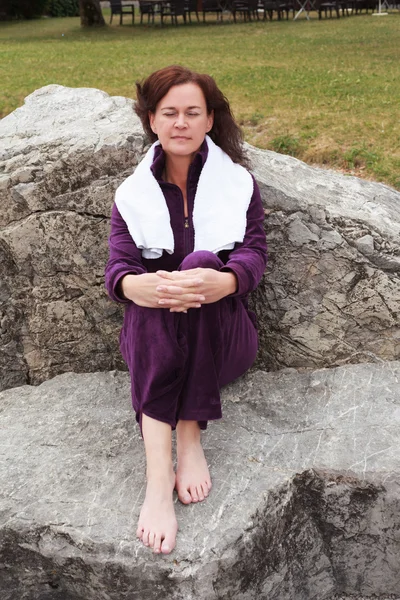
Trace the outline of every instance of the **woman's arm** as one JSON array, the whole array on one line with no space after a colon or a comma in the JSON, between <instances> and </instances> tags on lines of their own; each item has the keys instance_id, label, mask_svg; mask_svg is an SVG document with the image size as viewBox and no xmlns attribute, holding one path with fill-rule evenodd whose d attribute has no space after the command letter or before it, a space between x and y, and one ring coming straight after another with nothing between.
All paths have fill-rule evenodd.
<instances>
[{"instance_id":1,"label":"woman's arm","mask_svg":"<svg viewBox=\"0 0 400 600\"><path fill-rule=\"evenodd\" d=\"M237 281L237 290L230 296L239 296L246 295L255 289L258 285L265 270L267 259L267 243L263 223L265 215L258 185L254 179L254 192L247 213L247 223L245 236L242 243L237 243L234 249L230 252L228 261L225 266L220 269L221 272L232 272L236 275Z\"/></svg>"},{"instance_id":2,"label":"woman's arm","mask_svg":"<svg viewBox=\"0 0 400 600\"><path fill-rule=\"evenodd\" d=\"M131 301L140 306L150 308L170 308L159 303L165 295L156 288L165 281L155 273L148 273L142 262L141 252L132 239L125 222L114 203L111 218L111 232L109 238L110 255L105 270L105 285L111 299L118 302L127 303ZM185 283L185 288L179 300L182 310L186 311L190 307L198 308L204 297L196 291L196 278L189 278Z\"/></svg>"},{"instance_id":3,"label":"woman's arm","mask_svg":"<svg viewBox=\"0 0 400 600\"><path fill-rule=\"evenodd\" d=\"M198 268L185 271L170 272L157 271L165 281L157 290L164 292L167 299L163 302L169 305L171 311L180 313L181 309L178 305L178 298L182 291L181 287L184 283L186 277L194 277L200 281L195 291L204 295L205 300L199 302L206 304L213 303L227 296L244 296L256 288L261 279L265 269L267 258L267 246L263 223L265 215L258 186L254 179L254 192L247 213L247 223L245 236L242 243L237 243L234 249L230 252L228 262L218 271L207 268Z\"/></svg>"},{"instance_id":4,"label":"woman's arm","mask_svg":"<svg viewBox=\"0 0 400 600\"><path fill-rule=\"evenodd\" d=\"M143 266L141 252L137 247L129 233L127 226L120 214L115 204L112 209L111 220L111 232L109 238L109 248L110 252L108 261L105 270L105 285L111 299L118 302L126 303L131 301L123 295L121 286L122 278L128 274L137 275L146 273L147 269Z\"/></svg>"}]
</instances>

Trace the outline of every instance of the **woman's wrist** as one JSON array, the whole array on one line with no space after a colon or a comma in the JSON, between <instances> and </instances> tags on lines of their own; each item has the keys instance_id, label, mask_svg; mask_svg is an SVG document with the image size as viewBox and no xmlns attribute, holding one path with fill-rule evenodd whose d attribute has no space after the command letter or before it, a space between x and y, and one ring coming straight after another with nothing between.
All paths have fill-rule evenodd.
<instances>
[{"instance_id":1,"label":"woman's wrist","mask_svg":"<svg viewBox=\"0 0 400 600\"><path fill-rule=\"evenodd\" d=\"M238 282L237 277L235 273L231 271L227 272L223 272L220 274L224 276L224 288L226 292L225 295L226 296L233 294L237 291L238 287Z\"/></svg>"},{"instance_id":2,"label":"woman's wrist","mask_svg":"<svg viewBox=\"0 0 400 600\"><path fill-rule=\"evenodd\" d=\"M134 283L133 283L139 275L132 274L128 274L124 276L120 279L119 286L122 295L125 299L132 300L130 297Z\"/></svg>"}]
</instances>

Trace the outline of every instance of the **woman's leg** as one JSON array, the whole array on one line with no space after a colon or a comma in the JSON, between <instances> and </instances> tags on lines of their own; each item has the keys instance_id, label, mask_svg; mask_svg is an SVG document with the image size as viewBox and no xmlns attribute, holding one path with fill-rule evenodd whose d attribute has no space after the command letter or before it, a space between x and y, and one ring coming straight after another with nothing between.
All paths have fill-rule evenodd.
<instances>
[{"instance_id":1,"label":"woman's leg","mask_svg":"<svg viewBox=\"0 0 400 600\"><path fill-rule=\"evenodd\" d=\"M161 552L166 554L171 552L175 546L176 535L178 527L173 504L173 492L175 484L175 477L172 460L172 453L171 426L167 424L142 414L142 432L145 446L147 470L147 484L145 500L140 513L137 531L137 535L144 545L153 548L155 553Z\"/></svg>"},{"instance_id":2,"label":"woman's leg","mask_svg":"<svg viewBox=\"0 0 400 600\"><path fill-rule=\"evenodd\" d=\"M186 504L203 500L208 494L211 488L211 480L207 464L201 444L200 427L205 428L208 419L221 419L220 386L238 377L250 367L254 360L257 349L257 333L251 320L241 301L236 298L226 298L216 303L204 305L199 309L190 309L181 324L181 331L186 339L188 350L188 358L186 368L186 376L178 407L177 442L177 460L176 487L179 499ZM216 255L209 252L200 251L188 255L181 264L180 271L199 267L219 269L224 265Z\"/></svg>"},{"instance_id":3,"label":"woman's leg","mask_svg":"<svg viewBox=\"0 0 400 600\"><path fill-rule=\"evenodd\" d=\"M212 487L210 475L201 442L201 431L197 421L189 420L179 420L176 427L177 437L177 467L175 485L180 501L185 504L189 504L193 502L203 501L208 495Z\"/></svg>"}]
</instances>

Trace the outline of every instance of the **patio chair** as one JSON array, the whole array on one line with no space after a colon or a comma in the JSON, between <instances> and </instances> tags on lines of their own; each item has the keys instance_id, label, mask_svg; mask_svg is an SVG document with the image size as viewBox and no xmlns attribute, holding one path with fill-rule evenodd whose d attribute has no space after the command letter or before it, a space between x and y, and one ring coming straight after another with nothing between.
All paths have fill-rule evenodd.
<instances>
[{"instance_id":1,"label":"patio chair","mask_svg":"<svg viewBox=\"0 0 400 600\"><path fill-rule=\"evenodd\" d=\"M203 22L205 22L205 17L206 13L213 12L220 16L221 22L222 20L222 14L223 12L221 4L218 0L202 0L202 9L201 9L203 13Z\"/></svg>"},{"instance_id":2,"label":"patio chair","mask_svg":"<svg viewBox=\"0 0 400 600\"><path fill-rule=\"evenodd\" d=\"M152 24L154 24L154 18L155 14L159 13L160 11L156 9L156 4L153 2L149 2L145 0L139 0L140 22L141 25L143 22L143 16L147 14L147 23L150 23L150 19L152 20Z\"/></svg>"},{"instance_id":3,"label":"patio chair","mask_svg":"<svg viewBox=\"0 0 400 600\"><path fill-rule=\"evenodd\" d=\"M356 14L360 13L360 15L364 9L366 13L367 15L370 9L372 13L376 8L378 3L377 0L353 0L353 9L355 13Z\"/></svg>"},{"instance_id":4,"label":"patio chair","mask_svg":"<svg viewBox=\"0 0 400 600\"><path fill-rule=\"evenodd\" d=\"M294 17L299 7L300 9L300 4L298 7L298 3L297 0L278 0L278 18L280 21L285 12L286 14L286 20L290 19L289 18L290 12L292 12Z\"/></svg>"},{"instance_id":5,"label":"patio chair","mask_svg":"<svg viewBox=\"0 0 400 600\"><path fill-rule=\"evenodd\" d=\"M191 12L195 12L198 23L200 21L199 16L199 8L198 4L199 4L198 0L185 0L185 12L188 17L189 22L191 23Z\"/></svg>"},{"instance_id":6,"label":"patio chair","mask_svg":"<svg viewBox=\"0 0 400 600\"><path fill-rule=\"evenodd\" d=\"M333 10L335 10L337 18L340 18L339 8L339 4L338 0L315 0L315 9L318 13L319 20L323 19L322 18L322 12L324 12L326 19L329 11L329 16L332 17Z\"/></svg>"},{"instance_id":7,"label":"patio chair","mask_svg":"<svg viewBox=\"0 0 400 600\"><path fill-rule=\"evenodd\" d=\"M236 12L242 15L244 20L252 21L252 17L255 19L259 19L258 10L258 0L232 0L231 4L230 9L232 13L235 24L236 22Z\"/></svg>"},{"instance_id":8,"label":"patio chair","mask_svg":"<svg viewBox=\"0 0 400 600\"><path fill-rule=\"evenodd\" d=\"M109 0L111 12L110 19L110 25L114 15L120 15L120 25L124 24L123 23L123 14L132 14L132 26L134 23L134 5L132 4L127 5L123 5L121 0Z\"/></svg>"},{"instance_id":9,"label":"patio chair","mask_svg":"<svg viewBox=\"0 0 400 600\"><path fill-rule=\"evenodd\" d=\"M170 2L161 4L161 12L160 10L161 18L161 23L163 26L164 17L171 16L171 23L178 24L177 16L182 16L185 23L186 23L185 0L171 0Z\"/></svg>"},{"instance_id":10,"label":"patio chair","mask_svg":"<svg viewBox=\"0 0 400 600\"><path fill-rule=\"evenodd\" d=\"M274 11L276 11L278 19L280 19L279 2L278 0L258 0L258 10L263 12L263 20L266 20L268 15L270 20L273 20Z\"/></svg>"}]
</instances>

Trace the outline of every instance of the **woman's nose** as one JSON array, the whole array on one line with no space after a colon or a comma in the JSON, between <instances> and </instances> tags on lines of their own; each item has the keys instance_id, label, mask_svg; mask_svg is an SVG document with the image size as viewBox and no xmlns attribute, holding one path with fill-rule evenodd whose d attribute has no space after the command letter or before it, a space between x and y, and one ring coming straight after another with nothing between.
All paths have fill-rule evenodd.
<instances>
[{"instance_id":1,"label":"woman's nose","mask_svg":"<svg viewBox=\"0 0 400 600\"><path fill-rule=\"evenodd\" d=\"M186 122L186 118L183 112L177 115L177 117L175 123L176 126L182 128L180 127L185 127L187 123Z\"/></svg>"}]
</instances>

